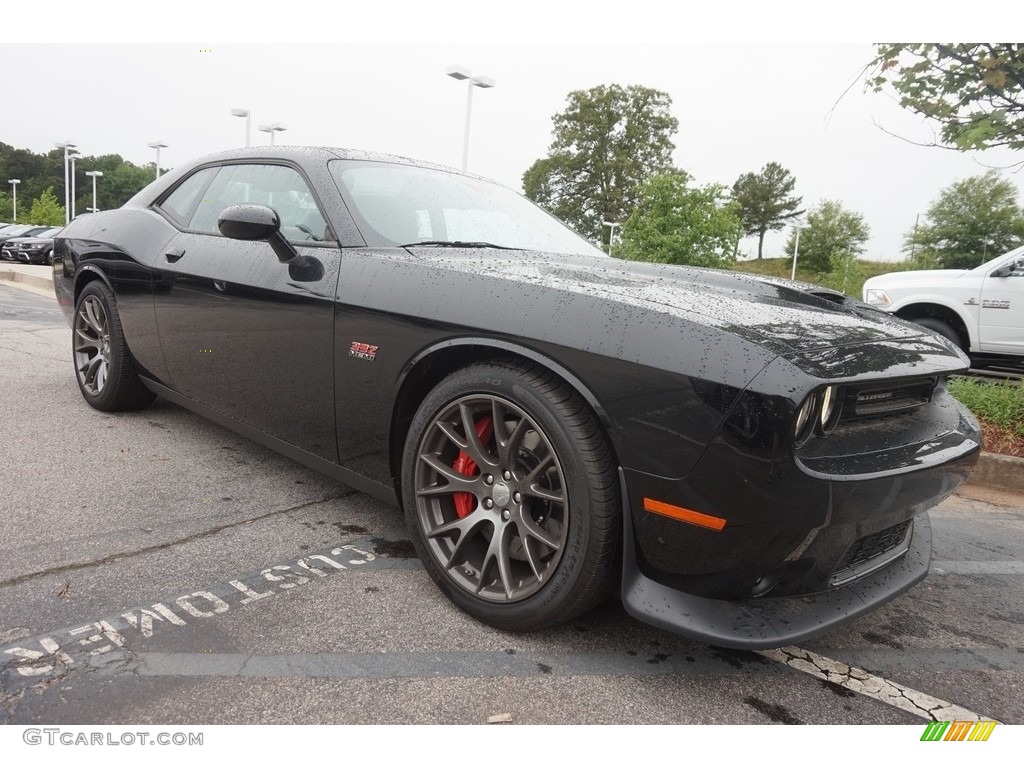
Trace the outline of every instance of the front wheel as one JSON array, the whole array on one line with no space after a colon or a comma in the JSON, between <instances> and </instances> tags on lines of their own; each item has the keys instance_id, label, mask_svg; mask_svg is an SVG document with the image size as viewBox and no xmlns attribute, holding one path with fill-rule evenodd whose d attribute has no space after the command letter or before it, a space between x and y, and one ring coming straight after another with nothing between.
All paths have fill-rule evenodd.
<instances>
[{"instance_id":1,"label":"front wheel","mask_svg":"<svg viewBox=\"0 0 1024 768\"><path fill-rule=\"evenodd\" d=\"M965 353L969 351L964 339L962 339L960 334L950 324L943 320L932 317L924 317L913 320L918 324L944 337L952 342Z\"/></svg>"},{"instance_id":2,"label":"front wheel","mask_svg":"<svg viewBox=\"0 0 1024 768\"><path fill-rule=\"evenodd\" d=\"M72 330L73 342L73 357L77 381L84 398L94 408L105 411L134 410L149 404L155 396L139 379L136 365L127 347L113 294L105 284L98 280L88 283L77 299Z\"/></svg>"},{"instance_id":3,"label":"front wheel","mask_svg":"<svg viewBox=\"0 0 1024 768\"><path fill-rule=\"evenodd\" d=\"M529 630L542 628L575 617L606 599L617 578L620 518L617 474L597 417L571 388L544 369L527 364L501 361L475 365L453 373L426 396L411 424L403 459L403 501L415 546L430 576L459 607L478 619L503 629Z\"/></svg>"}]
</instances>

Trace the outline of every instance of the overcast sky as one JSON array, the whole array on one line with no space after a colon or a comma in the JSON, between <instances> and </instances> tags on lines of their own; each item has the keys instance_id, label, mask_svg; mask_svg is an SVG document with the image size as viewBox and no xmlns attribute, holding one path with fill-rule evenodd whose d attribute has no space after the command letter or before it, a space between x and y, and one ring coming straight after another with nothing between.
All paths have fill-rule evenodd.
<instances>
[{"instance_id":1,"label":"overcast sky","mask_svg":"<svg viewBox=\"0 0 1024 768\"><path fill-rule=\"evenodd\" d=\"M41 99L6 100L0 119L0 141L37 152L47 152L58 141L73 140L84 155L117 153L138 164L154 161L148 142L163 140L161 165L169 168L201 155L244 144L244 120L230 115L233 106L252 110L252 143L268 143L257 124L282 121L288 128L276 143L329 145L387 152L456 166L460 165L467 86L444 75L448 66L457 63L496 80L496 88L474 92L469 169L521 191L521 175L551 142L551 117L564 107L567 92L609 83L638 84L668 92L679 124L673 161L703 183L732 184L739 175L776 160L793 173L806 207L830 198L863 215L872 232L865 257L898 260L903 237L940 191L953 181L1017 161L1009 152L961 153L909 143L932 141L936 128L900 109L888 96L864 92L861 71L874 52L869 42L804 43L779 34L759 34L756 16L736 25L735 42L725 40L713 17L701 19L699 25L652 10L640 26L601 13L601 3L589 3L589 23L581 28L572 17L536 13L543 3L522 2L499 14L486 4L436 3L427 18L422 5L386 4L378 14L324 18L297 2L273 6L293 11L281 16L247 14L246 23L260 22L256 32L227 16L208 26L213 39L185 43L127 44L150 36L134 3L133 27L108 29L102 16L77 22L59 43L4 44L3 68L19 72L20 89L39 82ZM203 5L177 2L152 18L157 40L191 39ZM401 17L408 8L420 9L392 32L379 24L383 14ZM767 256L782 255L785 233L767 240ZM277 19L285 40L308 35L316 42L275 44ZM862 18L847 31L873 40ZM757 253L754 239L744 242L741 253ZM85 45L73 40L112 39L109 43ZM1021 173L1004 174L1021 187Z\"/></svg>"}]
</instances>

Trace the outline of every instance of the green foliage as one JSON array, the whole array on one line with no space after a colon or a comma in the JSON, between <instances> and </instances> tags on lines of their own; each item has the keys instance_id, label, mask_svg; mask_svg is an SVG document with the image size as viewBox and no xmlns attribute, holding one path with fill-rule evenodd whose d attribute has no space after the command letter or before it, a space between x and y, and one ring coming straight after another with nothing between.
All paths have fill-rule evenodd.
<instances>
[{"instance_id":1,"label":"green foliage","mask_svg":"<svg viewBox=\"0 0 1024 768\"><path fill-rule=\"evenodd\" d=\"M622 226L622 256L627 259L705 267L727 267L734 261L736 245L743 229L735 205L727 199L727 189L717 184L694 187L689 186L689 176L681 172L653 176L639 188L639 198L636 208Z\"/></svg>"},{"instance_id":2,"label":"green foliage","mask_svg":"<svg viewBox=\"0 0 1024 768\"><path fill-rule=\"evenodd\" d=\"M905 235L904 252L912 255L915 264L921 268L946 268L969 269L1024 243L1024 212L1017 204L1017 190L1014 184L1002 178L996 170L958 181L943 190L927 211L925 222Z\"/></svg>"},{"instance_id":3,"label":"green foliage","mask_svg":"<svg viewBox=\"0 0 1024 768\"><path fill-rule=\"evenodd\" d=\"M25 222L38 225L61 226L65 225L65 207L59 204L53 192L52 187L48 187L39 197L32 201L31 206L25 218Z\"/></svg>"},{"instance_id":4,"label":"green foliage","mask_svg":"<svg viewBox=\"0 0 1024 768\"><path fill-rule=\"evenodd\" d=\"M104 172L104 176L98 179L97 189L98 207L102 210L119 207L154 179L153 168L137 166L126 161L119 155L112 154L95 157L87 156L77 161L75 171L76 213L84 213L92 204L92 181L84 172L96 170ZM22 211L27 211L31 200L39 198L48 187L54 190L58 200L64 201L64 180L63 149L54 149L43 155L35 154L28 150L17 149L0 141L0 181L11 178L18 178L22 181L18 188L19 223L23 221ZM2 197L0 199L0 212L4 211ZM0 215L0 221L9 220Z\"/></svg>"},{"instance_id":5,"label":"green foliage","mask_svg":"<svg viewBox=\"0 0 1024 768\"><path fill-rule=\"evenodd\" d=\"M878 44L876 57L869 66L867 85L875 91L892 90L902 106L918 114L940 122L940 139L945 145L964 150L1004 146L1013 149L1024 149L1024 45L1017 43L991 44Z\"/></svg>"},{"instance_id":6,"label":"green foliage","mask_svg":"<svg viewBox=\"0 0 1024 768\"><path fill-rule=\"evenodd\" d=\"M947 383L951 394L960 401L973 413L981 419L1018 435L1024 438L1024 382L984 382L973 379L961 378L954 378Z\"/></svg>"},{"instance_id":7,"label":"green foliage","mask_svg":"<svg viewBox=\"0 0 1024 768\"><path fill-rule=\"evenodd\" d=\"M819 273L830 273L843 259L854 258L864 250L864 246L869 236L869 228L860 214L844 210L838 201L824 200L808 216L807 225L802 228L799 242L798 263L803 262L804 266ZM796 231L790 235L785 251L791 255L796 247Z\"/></svg>"},{"instance_id":8,"label":"green foliage","mask_svg":"<svg viewBox=\"0 0 1024 768\"><path fill-rule=\"evenodd\" d=\"M0 189L0 222L14 223L13 208L13 199L11 195Z\"/></svg>"},{"instance_id":9,"label":"green foliage","mask_svg":"<svg viewBox=\"0 0 1024 768\"><path fill-rule=\"evenodd\" d=\"M799 258L796 276L796 280L820 285L840 291L857 299L861 298L864 281L878 275L909 269L906 262L886 262L857 259L842 259L838 261L837 268L830 272L822 273L810 269ZM792 261L791 257L758 259L734 263L733 270L790 279Z\"/></svg>"},{"instance_id":10,"label":"green foliage","mask_svg":"<svg viewBox=\"0 0 1024 768\"><path fill-rule=\"evenodd\" d=\"M670 113L671 100L667 93L635 85L625 87L614 84L594 87L586 91L573 91L568 95L566 109L553 117L553 137L548 156L537 160L522 176L525 195L541 205L585 236L608 243L609 228L603 226L602 221L622 223L637 203L637 188L653 174L670 170L673 145L671 138L679 123Z\"/></svg>"},{"instance_id":11,"label":"green foliage","mask_svg":"<svg viewBox=\"0 0 1024 768\"><path fill-rule=\"evenodd\" d=\"M764 238L767 232L780 230L787 221L804 213L799 208L802 198L793 195L796 181L789 171L777 163L770 162L764 166L759 174L749 173L741 175L733 185L733 199L737 201L745 235L758 235L758 259L762 259Z\"/></svg>"}]
</instances>

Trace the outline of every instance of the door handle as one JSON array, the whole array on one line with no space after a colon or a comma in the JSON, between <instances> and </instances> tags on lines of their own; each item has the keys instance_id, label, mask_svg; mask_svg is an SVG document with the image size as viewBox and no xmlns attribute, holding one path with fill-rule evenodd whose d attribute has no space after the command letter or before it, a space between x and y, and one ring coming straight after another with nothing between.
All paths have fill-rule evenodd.
<instances>
[{"instance_id":1,"label":"door handle","mask_svg":"<svg viewBox=\"0 0 1024 768\"><path fill-rule=\"evenodd\" d=\"M181 259L185 253L185 248L174 248L165 252L165 259L170 263L174 263Z\"/></svg>"}]
</instances>

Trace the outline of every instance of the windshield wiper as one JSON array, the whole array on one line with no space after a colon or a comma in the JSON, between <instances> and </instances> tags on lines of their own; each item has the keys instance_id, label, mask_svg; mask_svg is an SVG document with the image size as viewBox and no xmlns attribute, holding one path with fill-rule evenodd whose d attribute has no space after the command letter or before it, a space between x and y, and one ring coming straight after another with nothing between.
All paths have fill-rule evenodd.
<instances>
[{"instance_id":1,"label":"windshield wiper","mask_svg":"<svg viewBox=\"0 0 1024 768\"><path fill-rule=\"evenodd\" d=\"M434 240L429 240L405 244L399 247L407 248L423 246L463 248L481 248L504 249L510 250L515 248L495 244L483 241L456 241Z\"/></svg>"}]
</instances>

